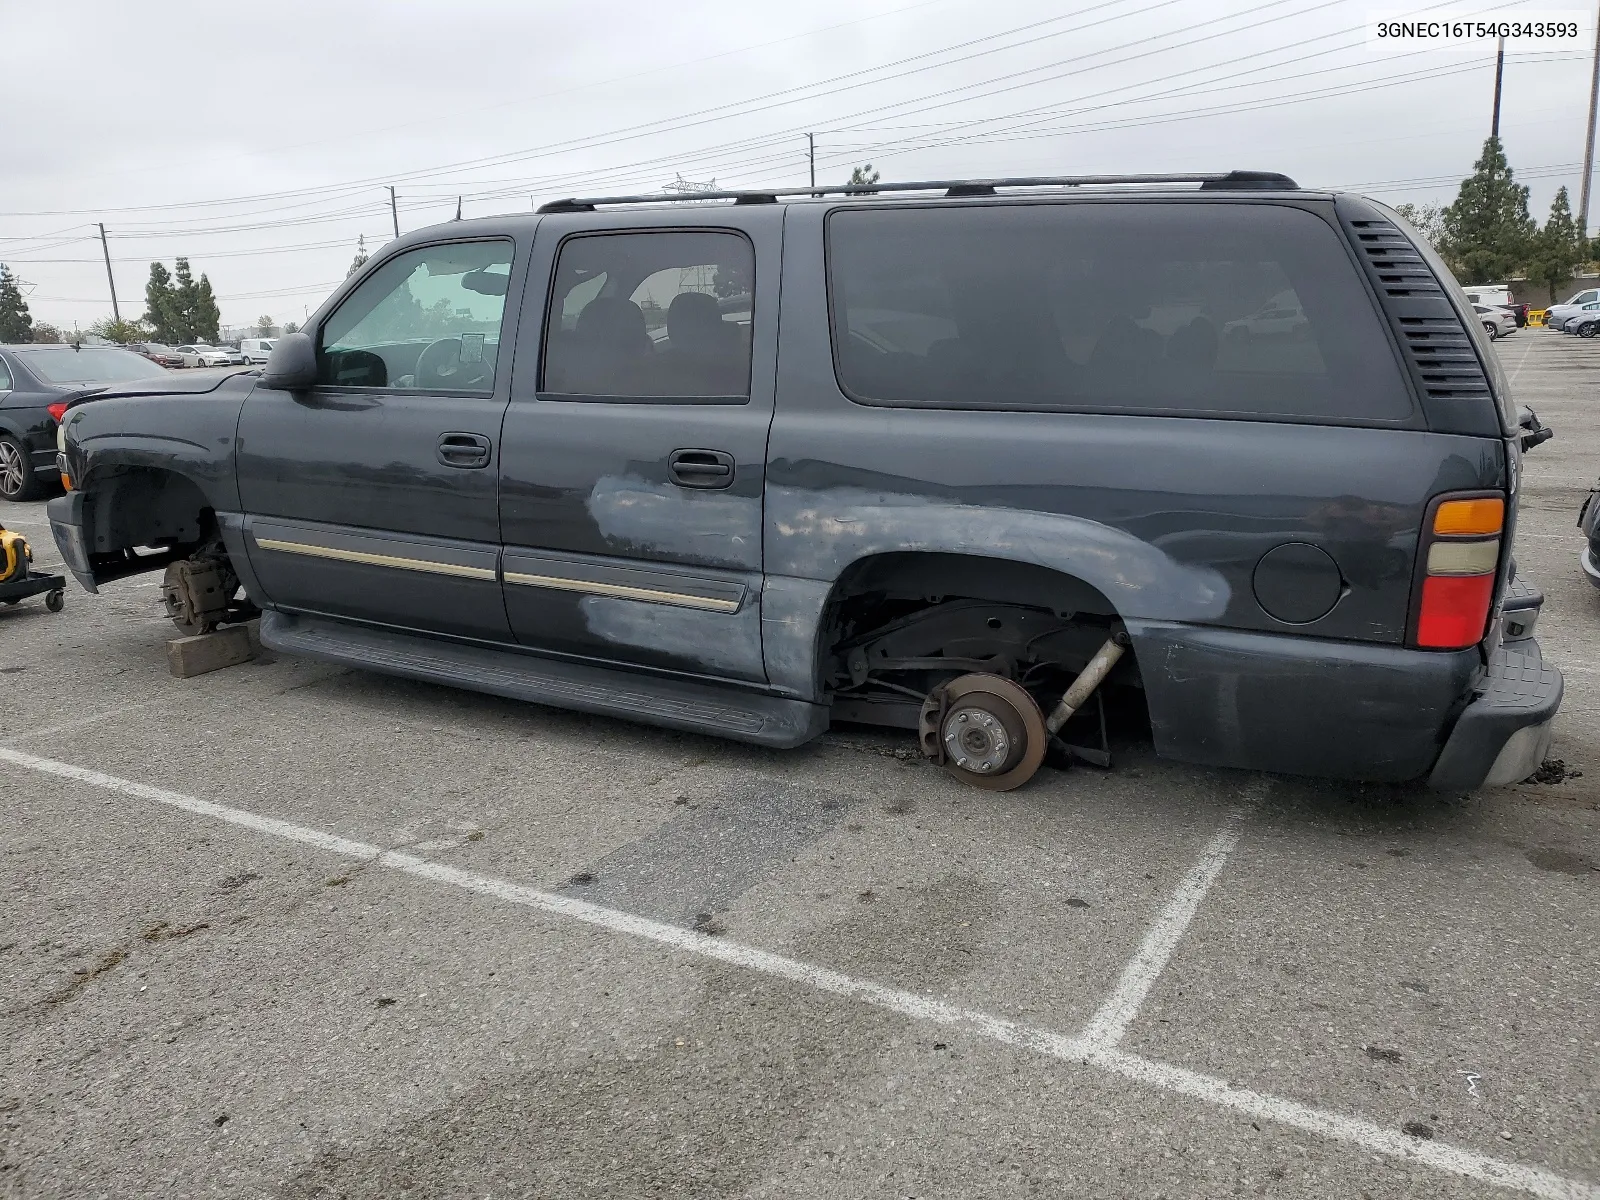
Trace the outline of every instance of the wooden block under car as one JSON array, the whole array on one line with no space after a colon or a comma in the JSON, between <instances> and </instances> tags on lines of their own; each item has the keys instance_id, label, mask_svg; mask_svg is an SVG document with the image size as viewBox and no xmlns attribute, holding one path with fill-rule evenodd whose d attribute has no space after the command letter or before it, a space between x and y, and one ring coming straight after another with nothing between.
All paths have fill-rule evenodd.
<instances>
[{"instance_id":1,"label":"wooden block under car","mask_svg":"<svg viewBox=\"0 0 1600 1200\"><path fill-rule=\"evenodd\" d=\"M252 634L251 625L231 625L210 633L174 639L167 643L169 669L175 678L188 678L243 663L254 658L258 651L258 644Z\"/></svg>"}]
</instances>

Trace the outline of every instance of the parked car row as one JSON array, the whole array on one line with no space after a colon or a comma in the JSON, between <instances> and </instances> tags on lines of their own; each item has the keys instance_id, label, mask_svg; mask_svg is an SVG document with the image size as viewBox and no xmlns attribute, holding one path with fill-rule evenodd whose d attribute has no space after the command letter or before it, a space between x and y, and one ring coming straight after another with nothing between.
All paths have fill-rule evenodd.
<instances>
[{"instance_id":1,"label":"parked car row","mask_svg":"<svg viewBox=\"0 0 1600 1200\"><path fill-rule=\"evenodd\" d=\"M132 343L127 348L151 361L166 367L178 368L209 367L264 363L271 349L272 339L245 339L240 346L213 346L202 343L187 344L174 347L152 342Z\"/></svg>"},{"instance_id":2,"label":"parked car row","mask_svg":"<svg viewBox=\"0 0 1600 1200\"><path fill-rule=\"evenodd\" d=\"M1547 320L1547 326L1561 332L1584 337L1593 337L1600 329L1600 299L1579 306Z\"/></svg>"},{"instance_id":3,"label":"parked car row","mask_svg":"<svg viewBox=\"0 0 1600 1200\"><path fill-rule=\"evenodd\" d=\"M1576 332L1576 329L1568 329L1568 323L1584 312L1593 313L1600 310L1600 289L1591 288L1577 293L1564 303L1551 305L1546 311L1546 327L1564 332Z\"/></svg>"}]
</instances>

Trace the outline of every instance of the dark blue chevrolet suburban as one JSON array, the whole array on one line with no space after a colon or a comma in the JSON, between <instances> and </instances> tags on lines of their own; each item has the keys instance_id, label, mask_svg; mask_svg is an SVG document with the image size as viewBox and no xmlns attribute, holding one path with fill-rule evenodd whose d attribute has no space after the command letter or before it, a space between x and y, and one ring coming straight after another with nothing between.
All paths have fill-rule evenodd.
<instances>
[{"instance_id":1,"label":"dark blue chevrolet suburban","mask_svg":"<svg viewBox=\"0 0 1600 1200\"><path fill-rule=\"evenodd\" d=\"M75 401L62 426L60 467L72 490L49 505L57 544L83 586L162 568L168 613L189 633L261 614L261 641L278 650L550 704L781 747L804 743L838 720L916 729L923 752L962 779L992 789L1025 783L1051 745L1090 743L1102 686L1140 691L1158 752L1189 762L1460 789L1512 782L1534 771L1548 747L1563 680L1541 659L1523 586L1515 638L1505 633L1522 444L1506 381L1468 301L1430 247L1391 210L1359 196L1303 190L1279 174L961 181L767 193L562 200L522 215L451 223L397 238L274 350L264 372Z\"/></svg>"}]
</instances>

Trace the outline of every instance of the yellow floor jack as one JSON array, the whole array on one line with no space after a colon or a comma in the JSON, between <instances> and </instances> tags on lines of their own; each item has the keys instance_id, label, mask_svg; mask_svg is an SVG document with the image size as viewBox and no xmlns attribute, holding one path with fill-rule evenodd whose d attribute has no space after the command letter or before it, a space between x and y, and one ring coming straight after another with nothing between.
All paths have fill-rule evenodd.
<instances>
[{"instance_id":1,"label":"yellow floor jack","mask_svg":"<svg viewBox=\"0 0 1600 1200\"><path fill-rule=\"evenodd\" d=\"M52 612L60 612L64 606L65 576L32 571L32 551L23 535L0 526L0 604L14 605L24 598L44 593L46 606Z\"/></svg>"}]
</instances>

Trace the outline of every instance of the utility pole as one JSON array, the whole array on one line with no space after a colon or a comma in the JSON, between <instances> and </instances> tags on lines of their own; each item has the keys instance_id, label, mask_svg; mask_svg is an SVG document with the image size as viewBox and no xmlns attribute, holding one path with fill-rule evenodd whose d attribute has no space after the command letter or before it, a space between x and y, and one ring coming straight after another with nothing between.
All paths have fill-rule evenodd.
<instances>
[{"instance_id":1,"label":"utility pole","mask_svg":"<svg viewBox=\"0 0 1600 1200\"><path fill-rule=\"evenodd\" d=\"M814 190L816 185L815 172L815 141L813 133L808 133L808 154L810 170L810 185Z\"/></svg>"},{"instance_id":2,"label":"utility pole","mask_svg":"<svg viewBox=\"0 0 1600 1200\"><path fill-rule=\"evenodd\" d=\"M114 280L104 224L98 223L110 290L114 318L120 325L120 313L116 296Z\"/></svg>"},{"instance_id":3,"label":"utility pole","mask_svg":"<svg viewBox=\"0 0 1600 1200\"><path fill-rule=\"evenodd\" d=\"M1593 168L1593 150L1595 141L1597 101L1600 97L1600 19L1596 21L1596 40L1592 76L1584 159L1583 177L1580 192L1580 208L1578 220L1582 236L1588 237L1588 216Z\"/></svg>"},{"instance_id":4,"label":"utility pole","mask_svg":"<svg viewBox=\"0 0 1600 1200\"><path fill-rule=\"evenodd\" d=\"M388 189L390 193L392 221L393 220L394 236L397 240L400 235L398 224L397 207L396 202L395 189L393 185L388 185Z\"/></svg>"},{"instance_id":5,"label":"utility pole","mask_svg":"<svg viewBox=\"0 0 1600 1200\"><path fill-rule=\"evenodd\" d=\"M1503 71L1504 63L1504 37L1499 37L1498 44L1495 77L1491 136L1498 141L1500 120Z\"/></svg>"}]
</instances>

